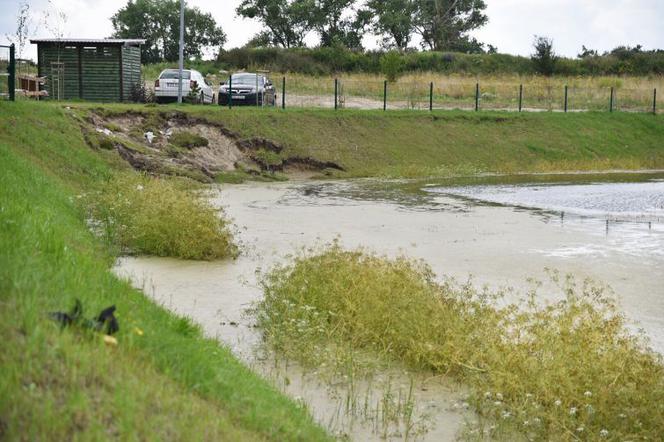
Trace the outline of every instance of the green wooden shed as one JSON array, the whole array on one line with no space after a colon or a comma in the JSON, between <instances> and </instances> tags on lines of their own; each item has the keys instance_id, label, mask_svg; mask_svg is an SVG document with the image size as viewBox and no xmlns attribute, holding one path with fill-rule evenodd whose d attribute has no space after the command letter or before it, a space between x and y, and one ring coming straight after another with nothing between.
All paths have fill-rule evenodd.
<instances>
[{"instance_id":1,"label":"green wooden shed","mask_svg":"<svg viewBox=\"0 0 664 442\"><path fill-rule=\"evenodd\" d=\"M32 39L30 43L37 44L38 54L38 76L47 79L44 86L50 99L61 100L80 99L94 101L129 101L133 87L141 81L141 45L146 41L141 39Z\"/></svg>"}]
</instances>

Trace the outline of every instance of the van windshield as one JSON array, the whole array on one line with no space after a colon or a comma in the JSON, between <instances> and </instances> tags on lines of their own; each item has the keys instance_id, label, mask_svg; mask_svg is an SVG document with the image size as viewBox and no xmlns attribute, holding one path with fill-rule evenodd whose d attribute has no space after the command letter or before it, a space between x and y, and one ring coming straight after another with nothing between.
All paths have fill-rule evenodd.
<instances>
[{"instance_id":1,"label":"van windshield","mask_svg":"<svg viewBox=\"0 0 664 442\"><path fill-rule=\"evenodd\" d=\"M178 79L179 77L179 71L177 70L166 70L161 73L160 78L161 79ZM191 77L191 72L189 71L184 70L182 76L184 80L189 80Z\"/></svg>"}]
</instances>

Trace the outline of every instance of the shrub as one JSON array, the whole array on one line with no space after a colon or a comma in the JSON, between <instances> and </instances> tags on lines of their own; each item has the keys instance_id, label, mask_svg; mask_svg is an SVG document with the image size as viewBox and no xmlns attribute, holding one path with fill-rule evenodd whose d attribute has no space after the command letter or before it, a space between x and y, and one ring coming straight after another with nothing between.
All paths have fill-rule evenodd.
<instances>
[{"instance_id":1,"label":"shrub","mask_svg":"<svg viewBox=\"0 0 664 442\"><path fill-rule=\"evenodd\" d=\"M389 82L395 82L403 70L405 63L403 59L399 53L395 51L390 51L385 54L381 57L380 62L381 71L386 77Z\"/></svg>"},{"instance_id":2,"label":"shrub","mask_svg":"<svg viewBox=\"0 0 664 442\"><path fill-rule=\"evenodd\" d=\"M212 259L234 256L237 252L229 227L229 223L220 215L219 211L190 193L181 189L172 181L133 174L124 174L111 179L101 190L88 195L86 199L95 231L124 252L191 259Z\"/></svg>"},{"instance_id":3,"label":"shrub","mask_svg":"<svg viewBox=\"0 0 664 442\"><path fill-rule=\"evenodd\" d=\"M334 244L324 250L302 253L290 264L277 267L263 278L264 299L257 307L258 320L268 342L283 353L312 367L343 366L358 360L384 360L455 377L471 387L471 400L481 414L495 422L497 431L522 432L531 440L547 440L553 435L580 434L581 438L597 439L607 435L616 440L635 439L655 439L664 432L664 367L661 356L649 350L643 337L629 333L623 316L601 290L587 283L578 286L571 280L559 281L565 299L552 305L538 306L532 293L525 304L499 307L500 296L477 292L471 287L437 283L430 268L422 262L403 258L389 259L360 251L346 251Z\"/></svg>"},{"instance_id":4,"label":"shrub","mask_svg":"<svg viewBox=\"0 0 664 442\"><path fill-rule=\"evenodd\" d=\"M197 147L203 147L208 146L209 142L206 138L195 133L188 131L179 131L172 134L169 139L171 143L179 147L190 149Z\"/></svg>"}]
</instances>

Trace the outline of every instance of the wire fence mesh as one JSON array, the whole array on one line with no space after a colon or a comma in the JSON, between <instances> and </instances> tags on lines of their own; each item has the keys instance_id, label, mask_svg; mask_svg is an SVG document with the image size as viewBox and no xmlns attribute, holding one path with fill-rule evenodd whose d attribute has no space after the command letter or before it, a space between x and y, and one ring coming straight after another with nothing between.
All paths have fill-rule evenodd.
<instances>
[{"instance_id":1,"label":"wire fence mesh","mask_svg":"<svg viewBox=\"0 0 664 442\"><path fill-rule=\"evenodd\" d=\"M277 95L281 96L285 78L285 107L313 107L346 109L425 110L482 110L575 112L596 111L653 112L653 103L660 113L664 107L662 93L655 98L655 90L650 88L634 88L588 87L573 85L565 87L552 82L532 86L528 84L494 82L486 85L470 79L453 79L444 82L408 81L387 82L379 79L327 78L315 78L296 75L292 77L287 76L276 81Z\"/></svg>"}]
</instances>

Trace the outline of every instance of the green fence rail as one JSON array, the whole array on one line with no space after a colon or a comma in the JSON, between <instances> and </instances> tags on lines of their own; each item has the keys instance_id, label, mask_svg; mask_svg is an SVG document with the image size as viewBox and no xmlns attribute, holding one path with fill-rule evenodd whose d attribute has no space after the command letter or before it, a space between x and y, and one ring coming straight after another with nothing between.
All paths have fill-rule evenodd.
<instances>
[{"instance_id":1,"label":"green fence rail","mask_svg":"<svg viewBox=\"0 0 664 442\"><path fill-rule=\"evenodd\" d=\"M280 108L306 107L313 108L321 107L342 110L346 108L391 110L400 109L423 110L467 110L471 111L496 110L522 112L584 112L588 111L656 113L662 109L662 96L657 94L657 88L636 89L611 87L586 88L573 85L549 86L535 89L526 84L483 85L479 83L450 84L429 82L389 82L381 80L349 80L340 78L307 80L298 77L291 79L283 77L277 94L280 98Z\"/></svg>"},{"instance_id":2,"label":"green fence rail","mask_svg":"<svg viewBox=\"0 0 664 442\"><path fill-rule=\"evenodd\" d=\"M15 101L16 79L16 70L15 49L15 45L13 44L9 46L0 45L0 50L6 50L7 56L6 58L0 57L0 79L5 80L6 78L7 92L0 92L0 95L7 98L11 101Z\"/></svg>"}]
</instances>

